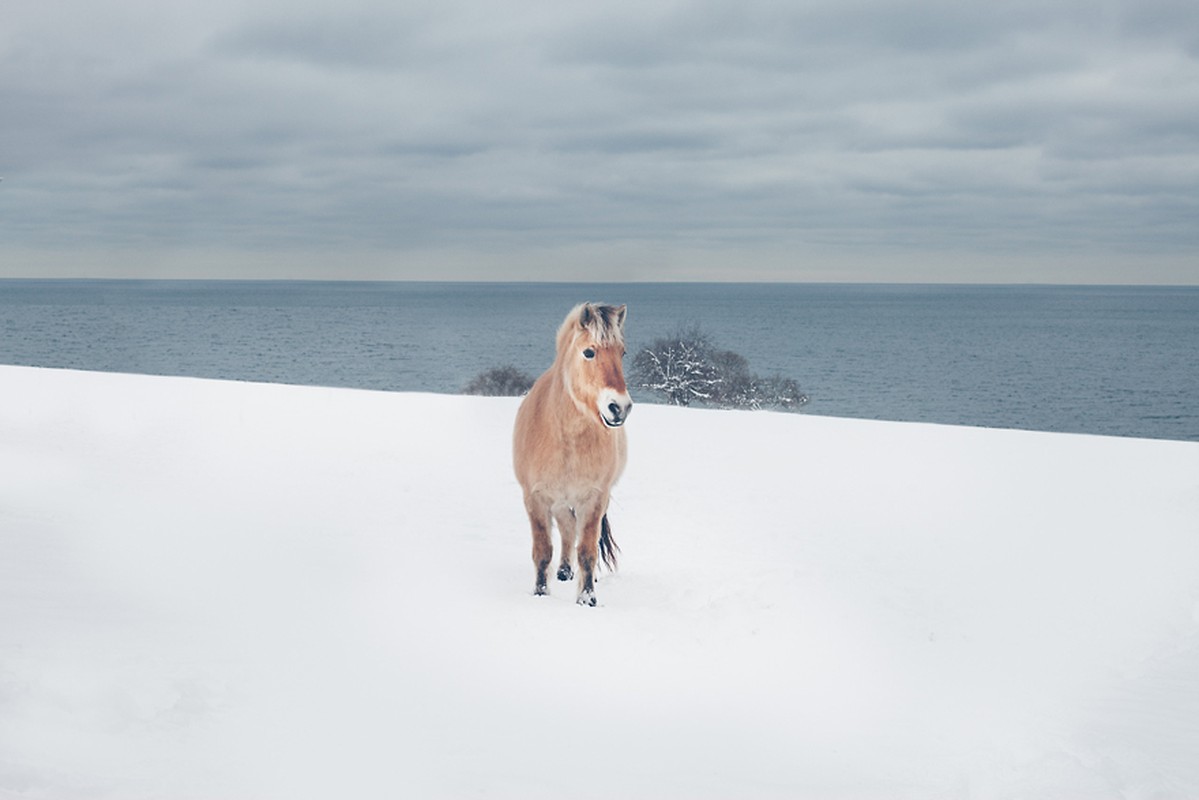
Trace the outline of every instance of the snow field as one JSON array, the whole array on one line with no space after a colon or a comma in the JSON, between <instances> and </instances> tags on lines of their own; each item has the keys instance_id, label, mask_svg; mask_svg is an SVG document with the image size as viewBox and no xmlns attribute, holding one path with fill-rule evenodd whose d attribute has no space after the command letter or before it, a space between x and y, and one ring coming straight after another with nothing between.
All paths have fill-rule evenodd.
<instances>
[{"instance_id":1,"label":"snow field","mask_svg":"<svg viewBox=\"0 0 1199 800\"><path fill-rule=\"evenodd\" d=\"M609 511L623 566L598 584L599 609L575 607L573 584L554 583L550 598L533 598L527 524L509 459L516 400L400 394L0 367L0 798L173 798L440 797L1185 798L1199 796L1199 444L636 405L629 425L630 463Z\"/></svg>"}]
</instances>

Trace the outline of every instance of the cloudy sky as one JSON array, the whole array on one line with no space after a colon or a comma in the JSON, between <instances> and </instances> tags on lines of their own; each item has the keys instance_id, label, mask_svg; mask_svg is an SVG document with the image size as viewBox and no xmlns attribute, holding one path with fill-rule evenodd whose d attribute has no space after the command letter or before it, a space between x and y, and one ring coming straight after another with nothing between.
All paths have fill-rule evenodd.
<instances>
[{"instance_id":1,"label":"cloudy sky","mask_svg":"<svg viewBox=\"0 0 1199 800\"><path fill-rule=\"evenodd\" d=\"M659 280L675 279L1199 283L1199 4L1192 0L1063 0L1024 2L837 0L732 2L459 0L42 0L6 3L0 37L0 276L85 276Z\"/></svg>"}]
</instances>

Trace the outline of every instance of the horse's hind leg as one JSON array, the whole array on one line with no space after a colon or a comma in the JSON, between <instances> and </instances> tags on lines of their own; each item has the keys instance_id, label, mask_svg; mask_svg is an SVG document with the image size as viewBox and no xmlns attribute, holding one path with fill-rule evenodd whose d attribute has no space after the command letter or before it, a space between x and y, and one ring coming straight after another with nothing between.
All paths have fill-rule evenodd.
<instances>
[{"instance_id":1,"label":"horse's hind leg","mask_svg":"<svg viewBox=\"0 0 1199 800\"><path fill-rule=\"evenodd\" d=\"M525 497L526 509L530 520L532 537L532 557L535 568L535 595L548 595L548 571L553 552L549 503L535 495Z\"/></svg>"},{"instance_id":2,"label":"horse's hind leg","mask_svg":"<svg viewBox=\"0 0 1199 800\"><path fill-rule=\"evenodd\" d=\"M553 513L559 532L561 540L561 552L557 577L559 581L570 581L574 576L573 565L577 535L577 522L574 511L569 506L561 505L554 508Z\"/></svg>"}]
</instances>

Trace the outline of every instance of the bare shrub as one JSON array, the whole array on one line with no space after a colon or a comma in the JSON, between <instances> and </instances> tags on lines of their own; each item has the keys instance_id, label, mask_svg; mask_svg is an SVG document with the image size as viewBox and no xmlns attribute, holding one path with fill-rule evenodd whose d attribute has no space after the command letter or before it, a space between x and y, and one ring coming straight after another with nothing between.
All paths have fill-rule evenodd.
<instances>
[{"instance_id":1,"label":"bare shrub","mask_svg":"<svg viewBox=\"0 0 1199 800\"><path fill-rule=\"evenodd\" d=\"M463 389L464 394L490 396L518 396L526 394L534 383L534 379L510 364L486 370L470 381Z\"/></svg>"}]
</instances>

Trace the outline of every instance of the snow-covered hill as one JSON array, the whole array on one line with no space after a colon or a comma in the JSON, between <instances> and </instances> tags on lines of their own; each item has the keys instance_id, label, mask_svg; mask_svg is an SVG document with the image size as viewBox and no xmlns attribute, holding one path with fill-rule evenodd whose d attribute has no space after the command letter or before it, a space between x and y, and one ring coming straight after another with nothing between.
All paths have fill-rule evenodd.
<instances>
[{"instance_id":1,"label":"snow-covered hill","mask_svg":"<svg viewBox=\"0 0 1199 800\"><path fill-rule=\"evenodd\" d=\"M572 587L557 583L550 598L533 597L528 533L508 449L516 400L382 393L0 367L0 798L393 798L400 797L729 798L1199 798L1199 444L637 406L629 423L630 463L610 511L623 569L599 583L600 608L577 608Z\"/></svg>"}]
</instances>

